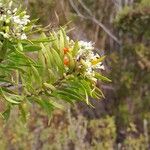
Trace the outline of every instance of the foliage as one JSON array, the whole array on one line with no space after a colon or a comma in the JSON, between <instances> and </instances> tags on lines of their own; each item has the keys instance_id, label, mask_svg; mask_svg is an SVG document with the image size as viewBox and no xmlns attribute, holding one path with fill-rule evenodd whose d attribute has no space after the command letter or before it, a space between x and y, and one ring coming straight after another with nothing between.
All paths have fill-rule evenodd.
<instances>
[{"instance_id":1,"label":"foliage","mask_svg":"<svg viewBox=\"0 0 150 150\"><path fill-rule=\"evenodd\" d=\"M0 25L1 35L0 39L1 43L0 56L0 90L1 100L5 101L6 109L1 115L7 120L13 106L18 106L24 120L26 120L26 112L24 105L28 102L32 103L36 103L42 107L48 114L56 107L59 108L64 108L60 104L60 100L73 104L78 101L82 101L90 105L89 97L96 98L98 99L104 97L102 91L96 87L97 79L107 81L111 81L103 76L97 71L104 68L102 64L104 57L101 57L93 52L94 48L92 42L77 41L75 42L68 37L63 29L53 32L45 34L44 32L39 36L36 37L30 36L37 32L45 30L35 25L35 21L30 21L28 16L25 11L22 11L21 8L13 8L12 2L5 5L1 4L1 8Z\"/></svg>"},{"instance_id":2,"label":"foliage","mask_svg":"<svg viewBox=\"0 0 150 150\"><path fill-rule=\"evenodd\" d=\"M115 104L118 106L116 111L118 120L118 127L120 131L124 132L131 121L141 125L142 120L146 118L149 120L149 114L150 104L149 100L150 94L149 92L150 88L150 80L149 76L150 72L150 53L149 49L150 47L148 42L149 38L149 33L150 31L148 27L149 18L150 18L148 1L143 1L137 5L136 3L132 6L124 8L117 16L115 22L118 29L120 33L123 45L121 48L119 53L115 52L111 54L112 61L111 65L113 66L111 72L112 80L115 86L116 98ZM130 146L133 145L129 142L128 140ZM142 141L142 136L141 139Z\"/></svg>"},{"instance_id":3,"label":"foliage","mask_svg":"<svg viewBox=\"0 0 150 150\"><path fill-rule=\"evenodd\" d=\"M116 137L116 129L114 119L113 117L105 116L107 117L97 120L99 119L91 120L89 123L88 131L89 131L92 136L92 137L91 140L92 138L91 144L92 144L94 149L109 149L114 147L114 145Z\"/></svg>"},{"instance_id":4,"label":"foliage","mask_svg":"<svg viewBox=\"0 0 150 150\"><path fill-rule=\"evenodd\" d=\"M150 2L146 0L138 4L139 3L132 5L134 6L127 6L120 12L118 14L115 21L116 24L118 29L122 31L124 32L122 33L134 34L137 36L145 36L149 38L150 36L149 26L150 18L150 11L149 6L150 8Z\"/></svg>"},{"instance_id":5,"label":"foliage","mask_svg":"<svg viewBox=\"0 0 150 150\"><path fill-rule=\"evenodd\" d=\"M110 116L105 117L100 119L94 119L88 120L83 116L79 114L76 118L69 112L64 114L61 110L56 110L53 112L53 116L48 126L47 121L47 117L39 110L36 115L39 119L36 118L34 112L31 116L30 119L27 123L27 125L23 125L18 119L14 119L10 118L9 122L5 127L0 129L0 141L1 149L7 149L11 148L16 149L39 149L43 150L48 149L56 149L54 150L65 149L67 150L72 149L80 149L85 150L87 149L92 150L107 149L105 150L114 149L135 149L137 150L146 149L148 144L147 139L148 134L145 129L143 133L139 133L137 129L135 124L131 122L127 129L127 136L123 144L116 144L116 133L115 118Z\"/></svg>"}]
</instances>

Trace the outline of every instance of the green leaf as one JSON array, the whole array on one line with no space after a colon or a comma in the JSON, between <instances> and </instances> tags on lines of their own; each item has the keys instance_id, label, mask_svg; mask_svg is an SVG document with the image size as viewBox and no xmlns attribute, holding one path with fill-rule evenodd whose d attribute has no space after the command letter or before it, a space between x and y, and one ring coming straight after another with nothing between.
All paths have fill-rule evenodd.
<instances>
[{"instance_id":1,"label":"green leaf","mask_svg":"<svg viewBox=\"0 0 150 150\"><path fill-rule=\"evenodd\" d=\"M10 115L11 109L10 105L8 105L6 110L1 114L3 118L7 121L8 120Z\"/></svg>"},{"instance_id":2,"label":"green leaf","mask_svg":"<svg viewBox=\"0 0 150 150\"><path fill-rule=\"evenodd\" d=\"M0 48L0 62L4 59L8 50L7 48L8 46L8 40L5 39L2 46Z\"/></svg>"},{"instance_id":3,"label":"green leaf","mask_svg":"<svg viewBox=\"0 0 150 150\"><path fill-rule=\"evenodd\" d=\"M61 31L63 35L64 41L64 47L68 47L69 45L69 41L67 40L67 36L65 31L64 28L61 27Z\"/></svg>"},{"instance_id":4,"label":"green leaf","mask_svg":"<svg viewBox=\"0 0 150 150\"><path fill-rule=\"evenodd\" d=\"M2 87L2 90L8 93L13 94L17 94L13 91L8 89L9 88Z\"/></svg>"},{"instance_id":5,"label":"green leaf","mask_svg":"<svg viewBox=\"0 0 150 150\"><path fill-rule=\"evenodd\" d=\"M23 47L21 43L19 41L18 46L18 50L22 52L23 51Z\"/></svg>"},{"instance_id":6,"label":"green leaf","mask_svg":"<svg viewBox=\"0 0 150 150\"><path fill-rule=\"evenodd\" d=\"M54 72L50 69L48 69L48 73L50 81L48 82L53 83L56 81L56 77L57 77Z\"/></svg>"},{"instance_id":7,"label":"green leaf","mask_svg":"<svg viewBox=\"0 0 150 150\"><path fill-rule=\"evenodd\" d=\"M76 89L72 88L71 88L67 87L69 88L65 88L62 90L73 95L75 95L78 100L84 101L85 100L83 96L80 94L78 90L76 92Z\"/></svg>"},{"instance_id":8,"label":"green leaf","mask_svg":"<svg viewBox=\"0 0 150 150\"><path fill-rule=\"evenodd\" d=\"M82 100L80 99L79 98L78 96L71 93L69 93L63 90L59 90L58 92L57 90L57 93L61 99L62 94L63 96L66 95L71 101L78 100ZM55 96L55 95L54 94L54 96Z\"/></svg>"},{"instance_id":9,"label":"green leaf","mask_svg":"<svg viewBox=\"0 0 150 150\"><path fill-rule=\"evenodd\" d=\"M51 38L54 39L56 39L52 42L52 46L57 50L59 50L59 46L58 33L57 35L54 31L52 35L51 33ZM58 52L59 54L59 51Z\"/></svg>"},{"instance_id":10,"label":"green leaf","mask_svg":"<svg viewBox=\"0 0 150 150\"><path fill-rule=\"evenodd\" d=\"M40 43L41 49L42 47L41 52L42 50L41 56L42 54L45 58L43 59L46 59L41 61L45 61L45 62L49 69L50 66L51 68L51 62L53 58L49 52L49 48L48 50L43 43Z\"/></svg>"},{"instance_id":11,"label":"green leaf","mask_svg":"<svg viewBox=\"0 0 150 150\"><path fill-rule=\"evenodd\" d=\"M75 62L71 54L67 53L67 55L69 59L69 68L71 72L74 70L75 66Z\"/></svg>"},{"instance_id":12,"label":"green leaf","mask_svg":"<svg viewBox=\"0 0 150 150\"><path fill-rule=\"evenodd\" d=\"M33 66L31 66L33 72L34 78L35 76L35 81L37 81L40 85L42 81L41 82L41 78L37 68Z\"/></svg>"},{"instance_id":13,"label":"green leaf","mask_svg":"<svg viewBox=\"0 0 150 150\"><path fill-rule=\"evenodd\" d=\"M96 72L95 77L101 80L102 81L111 82L111 80L104 76L99 73L97 73Z\"/></svg>"},{"instance_id":14,"label":"green leaf","mask_svg":"<svg viewBox=\"0 0 150 150\"><path fill-rule=\"evenodd\" d=\"M85 88L85 99L88 106L90 104L87 91L86 90Z\"/></svg>"},{"instance_id":15,"label":"green leaf","mask_svg":"<svg viewBox=\"0 0 150 150\"><path fill-rule=\"evenodd\" d=\"M6 96L0 87L0 93L7 102L11 103L11 104L16 104L16 105L19 104L21 102L20 100L22 99L19 99L19 96L18 95L10 95L10 96ZM21 98L21 97L20 97ZM19 100L19 101L18 101Z\"/></svg>"},{"instance_id":16,"label":"green leaf","mask_svg":"<svg viewBox=\"0 0 150 150\"><path fill-rule=\"evenodd\" d=\"M82 80L81 82L84 87L86 90L89 96L92 96L91 92L92 92L91 86L89 82L85 80Z\"/></svg>"},{"instance_id":17,"label":"green leaf","mask_svg":"<svg viewBox=\"0 0 150 150\"><path fill-rule=\"evenodd\" d=\"M24 52L32 52L41 50L41 47L37 45L27 45L25 46L24 47Z\"/></svg>"},{"instance_id":18,"label":"green leaf","mask_svg":"<svg viewBox=\"0 0 150 150\"><path fill-rule=\"evenodd\" d=\"M39 98L35 98L34 96L33 100L34 98L34 102L38 103L41 107L42 108L45 110L48 115L51 115L51 111L55 108L54 107L49 101L50 100L46 100L43 98L44 99Z\"/></svg>"},{"instance_id":19,"label":"green leaf","mask_svg":"<svg viewBox=\"0 0 150 150\"><path fill-rule=\"evenodd\" d=\"M75 101L74 100L69 98L66 94L62 95L64 94L58 95L59 94L55 95L54 93L54 97L65 101L73 105Z\"/></svg>"},{"instance_id":20,"label":"green leaf","mask_svg":"<svg viewBox=\"0 0 150 150\"><path fill-rule=\"evenodd\" d=\"M25 61L31 64L34 63L32 64L36 64L34 60L29 57L24 53L20 51L19 52L17 48L15 52L19 55L20 55L20 57L24 59L25 60L27 60Z\"/></svg>"},{"instance_id":21,"label":"green leaf","mask_svg":"<svg viewBox=\"0 0 150 150\"><path fill-rule=\"evenodd\" d=\"M56 67L55 62L52 52L51 53L50 48L45 49L48 51L45 52L45 56L48 68L53 68L55 65Z\"/></svg>"},{"instance_id":22,"label":"green leaf","mask_svg":"<svg viewBox=\"0 0 150 150\"><path fill-rule=\"evenodd\" d=\"M25 122L26 124L27 119L27 115L24 107L22 107L24 106L20 104L19 107L19 109L21 113L21 118L24 124Z\"/></svg>"},{"instance_id":23,"label":"green leaf","mask_svg":"<svg viewBox=\"0 0 150 150\"><path fill-rule=\"evenodd\" d=\"M64 67L63 62L60 57L56 50L52 48L51 51L56 64L57 64L58 68L59 68L59 72L62 74L64 70Z\"/></svg>"},{"instance_id":24,"label":"green leaf","mask_svg":"<svg viewBox=\"0 0 150 150\"><path fill-rule=\"evenodd\" d=\"M101 62L107 57L105 56L106 55L102 56L98 59L98 62Z\"/></svg>"},{"instance_id":25,"label":"green leaf","mask_svg":"<svg viewBox=\"0 0 150 150\"><path fill-rule=\"evenodd\" d=\"M53 38L54 39L50 38L40 38L42 39L37 39L33 40L35 39L29 40L33 43L48 43L56 40Z\"/></svg>"},{"instance_id":26,"label":"green leaf","mask_svg":"<svg viewBox=\"0 0 150 150\"><path fill-rule=\"evenodd\" d=\"M61 29L59 32L59 37L60 35L59 39L60 37L59 42L59 46L61 52L65 46L64 43L65 40Z\"/></svg>"},{"instance_id":27,"label":"green leaf","mask_svg":"<svg viewBox=\"0 0 150 150\"><path fill-rule=\"evenodd\" d=\"M64 110L65 109L64 106L56 102L57 101L51 98L50 100L49 98L50 103L55 107L59 109Z\"/></svg>"},{"instance_id":28,"label":"green leaf","mask_svg":"<svg viewBox=\"0 0 150 150\"><path fill-rule=\"evenodd\" d=\"M79 50L79 46L78 41L76 41L73 48L72 53L73 57L76 55Z\"/></svg>"},{"instance_id":29,"label":"green leaf","mask_svg":"<svg viewBox=\"0 0 150 150\"><path fill-rule=\"evenodd\" d=\"M49 89L53 91L57 90L56 89L52 84L47 83L43 83L44 86Z\"/></svg>"},{"instance_id":30,"label":"green leaf","mask_svg":"<svg viewBox=\"0 0 150 150\"><path fill-rule=\"evenodd\" d=\"M38 54L38 58L39 62L45 70L46 67L45 58L46 60L45 56L44 56L42 51L39 51Z\"/></svg>"}]
</instances>

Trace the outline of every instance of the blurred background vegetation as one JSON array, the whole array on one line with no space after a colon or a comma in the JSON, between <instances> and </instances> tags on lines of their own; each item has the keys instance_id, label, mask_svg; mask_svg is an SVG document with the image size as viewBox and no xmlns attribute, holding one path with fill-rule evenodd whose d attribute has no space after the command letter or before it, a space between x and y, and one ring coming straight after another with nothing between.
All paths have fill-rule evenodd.
<instances>
[{"instance_id":1,"label":"blurred background vegetation","mask_svg":"<svg viewBox=\"0 0 150 150\"><path fill-rule=\"evenodd\" d=\"M66 112L59 110L55 110L50 120L39 108L32 106L30 108L31 115L26 124L19 121L19 119L15 119L16 112L13 113L11 118L7 123L7 124L0 120L0 149L17 150L24 150L28 149L35 150L111 150L115 149L122 150L146 150L150 149L150 65L150 46L149 42L150 38L150 0L64 0L22 0L22 3L27 9L32 18L39 18L38 23L48 27L49 24L49 30L57 29L59 27L67 24L68 28L68 33L73 39L77 38L81 40L91 41L95 42L97 50L103 50L103 52L107 57L105 63L106 69L104 73L112 80L111 84L102 85L106 98L98 102L99 101L91 100L95 107L96 108L90 108L81 103L68 108ZM16 4L21 2L16 0ZM1 105L0 109L3 109Z\"/></svg>"}]
</instances>

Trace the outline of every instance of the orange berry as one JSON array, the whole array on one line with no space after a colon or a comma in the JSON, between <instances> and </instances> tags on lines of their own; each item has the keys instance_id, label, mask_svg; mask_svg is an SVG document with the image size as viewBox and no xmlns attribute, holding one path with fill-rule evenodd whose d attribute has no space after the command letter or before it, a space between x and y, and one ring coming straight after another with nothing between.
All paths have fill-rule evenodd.
<instances>
[{"instance_id":1,"label":"orange berry","mask_svg":"<svg viewBox=\"0 0 150 150\"><path fill-rule=\"evenodd\" d=\"M69 64L69 59L66 57L64 57L64 65L68 66Z\"/></svg>"},{"instance_id":2,"label":"orange berry","mask_svg":"<svg viewBox=\"0 0 150 150\"><path fill-rule=\"evenodd\" d=\"M69 48L64 47L63 49L64 53L65 54L69 52Z\"/></svg>"}]
</instances>

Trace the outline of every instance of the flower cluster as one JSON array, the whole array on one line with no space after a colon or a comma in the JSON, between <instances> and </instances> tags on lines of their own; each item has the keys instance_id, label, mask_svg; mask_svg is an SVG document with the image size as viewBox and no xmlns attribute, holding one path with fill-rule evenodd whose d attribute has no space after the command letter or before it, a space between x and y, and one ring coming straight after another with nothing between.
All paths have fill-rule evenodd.
<instances>
[{"instance_id":1,"label":"flower cluster","mask_svg":"<svg viewBox=\"0 0 150 150\"><path fill-rule=\"evenodd\" d=\"M103 70L105 69L103 63L102 65L102 61L101 57L102 58L99 54L94 52L94 47L92 42L79 41L78 44L78 49L76 55L75 54L74 59L76 63L76 72L78 69L80 73L86 77L96 82L97 80L95 76L96 69L97 70ZM70 51L71 51L75 50L73 48L75 44L76 43L72 40L69 40L69 38L67 38L69 43L70 43ZM66 66L69 65L69 58L68 60L66 56L64 59L64 63ZM69 52L69 48L64 48L64 54L68 53Z\"/></svg>"},{"instance_id":2,"label":"flower cluster","mask_svg":"<svg viewBox=\"0 0 150 150\"><path fill-rule=\"evenodd\" d=\"M104 70L104 67L101 61L100 62L100 58L99 54L96 53L95 55L94 50L93 43L89 42L81 41L79 41L79 50L77 54L77 60L79 60L81 64L80 65L79 67L83 68L84 72L84 75L89 78L95 81L97 81L97 79L95 77L95 72L97 69L101 69Z\"/></svg>"},{"instance_id":3,"label":"flower cluster","mask_svg":"<svg viewBox=\"0 0 150 150\"><path fill-rule=\"evenodd\" d=\"M11 1L8 5L4 5L0 3L0 29L1 27L0 34L5 38L9 38L9 39L13 38L22 39L27 39L26 32L26 31L28 27L27 25L30 23L29 17L31 16L27 15L26 16L26 11L22 11L20 10L22 9L18 8L19 9L15 8L13 10L12 6L12 2Z\"/></svg>"}]
</instances>

